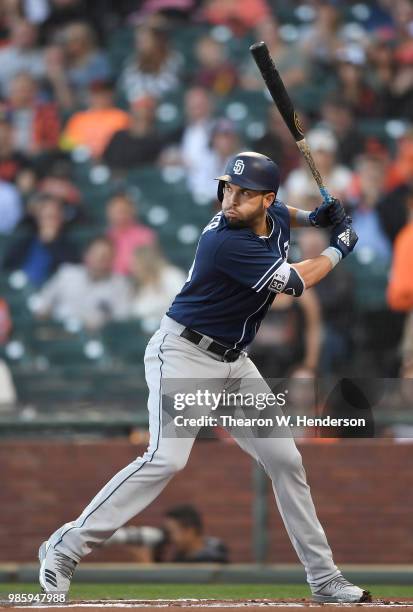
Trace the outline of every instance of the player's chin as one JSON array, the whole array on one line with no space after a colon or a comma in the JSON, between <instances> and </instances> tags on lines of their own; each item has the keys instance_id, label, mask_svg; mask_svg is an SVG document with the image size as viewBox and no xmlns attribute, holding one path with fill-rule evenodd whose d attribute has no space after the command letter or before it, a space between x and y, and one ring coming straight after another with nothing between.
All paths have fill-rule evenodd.
<instances>
[{"instance_id":1,"label":"player's chin","mask_svg":"<svg viewBox=\"0 0 413 612\"><path fill-rule=\"evenodd\" d=\"M239 229L247 227L247 224L242 220L238 218L236 218L232 216L226 216L226 219L230 227L234 229Z\"/></svg>"}]
</instances>

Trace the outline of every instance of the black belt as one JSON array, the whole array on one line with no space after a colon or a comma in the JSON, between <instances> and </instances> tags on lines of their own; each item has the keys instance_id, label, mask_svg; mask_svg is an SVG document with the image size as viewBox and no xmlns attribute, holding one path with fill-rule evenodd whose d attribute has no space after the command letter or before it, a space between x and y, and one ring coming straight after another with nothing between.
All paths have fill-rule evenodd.
<instances>
[{"instance_id":1,"label":"black belt","mask_svg":"<svg viewBox=\"0 0 413 612\"><path fill-rule=\"evenodd\" d=\"M205 350L223 358L221 359L225 362L233 362L237 360L243 351L232 348L229 348L213 340ZM189 328L185 328L180 335L182 337L188 340L194 344L199 345L201 341L205 336L198 332Z\"/></svg>"}]
</instances>

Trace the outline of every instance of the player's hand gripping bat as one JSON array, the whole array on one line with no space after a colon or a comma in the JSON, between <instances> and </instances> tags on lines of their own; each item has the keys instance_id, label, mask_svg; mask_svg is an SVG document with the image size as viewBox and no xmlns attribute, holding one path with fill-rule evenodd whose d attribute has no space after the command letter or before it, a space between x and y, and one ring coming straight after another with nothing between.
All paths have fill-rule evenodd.
<instances>
[{"instance_id":1,"label":"player's hand gripping bat","mask_svg":"<svg viewBox=\"0 0 413 612\"><path fill-rule=\"evenodd\" d=\"M331 202L332 198L325 186L319 171L315 163L309 147L307 143L297 114L294 108L280 76L269 53L267 46L264 42L259 42L254 44L250 47L250 51L259 69L269 91L284 121L295 140L299 149L303 154L310 168L312 174L318 186L324 201Z\"/></svg>"}]
</instances>

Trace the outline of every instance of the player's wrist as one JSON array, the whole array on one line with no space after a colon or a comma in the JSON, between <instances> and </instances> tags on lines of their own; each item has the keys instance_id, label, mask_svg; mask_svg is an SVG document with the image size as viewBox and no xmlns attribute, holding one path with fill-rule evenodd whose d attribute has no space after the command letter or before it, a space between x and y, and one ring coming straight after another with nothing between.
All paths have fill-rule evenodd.
<instances>
[{"instance_id":1,"label":"player's wrist","mask_svg":"<svg viewBox=\"0 0 413 612\"><path fill-rule=\"evenodd\" d=\"M312 221L310 215L312 214L308 211L306 211L299 209L297 209L296 216L296 222L299 227L310 227L315 225Z\"/></svg>"},{"instance_id":2,"label":"player's wrist","mask_svg":"<svg viewBox=\"0 0 413 612\"><path fill-rule=\"evenodd\" d=\"M340 262L343 256L340 250L332 246L328 246L321 254L329 259L333 268Z\"/></svg>"}]
</instances>

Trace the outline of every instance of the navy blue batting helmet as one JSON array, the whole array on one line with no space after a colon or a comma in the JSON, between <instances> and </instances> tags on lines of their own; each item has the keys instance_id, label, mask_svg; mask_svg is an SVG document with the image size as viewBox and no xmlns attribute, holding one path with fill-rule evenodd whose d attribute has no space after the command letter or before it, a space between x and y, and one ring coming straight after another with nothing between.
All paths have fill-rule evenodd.
<instances>
[{"instance_id":1,"label":"navy blue batting helmet","mask_svg":"<svg viewBox=\"0 0 413 612\"><path fill-rule=\"evenodd\" d=\"M223 176L217 177L218 182L217 196L219 201L222 202L223 196L224 183L227 182L246 188L259 191L273 191L276 195L279 187L280 179L279 169L276 163L266 156L259 153L246 151L248 152L242 152L230 158L226 165Z\"/></svg>"}]
</instances>

